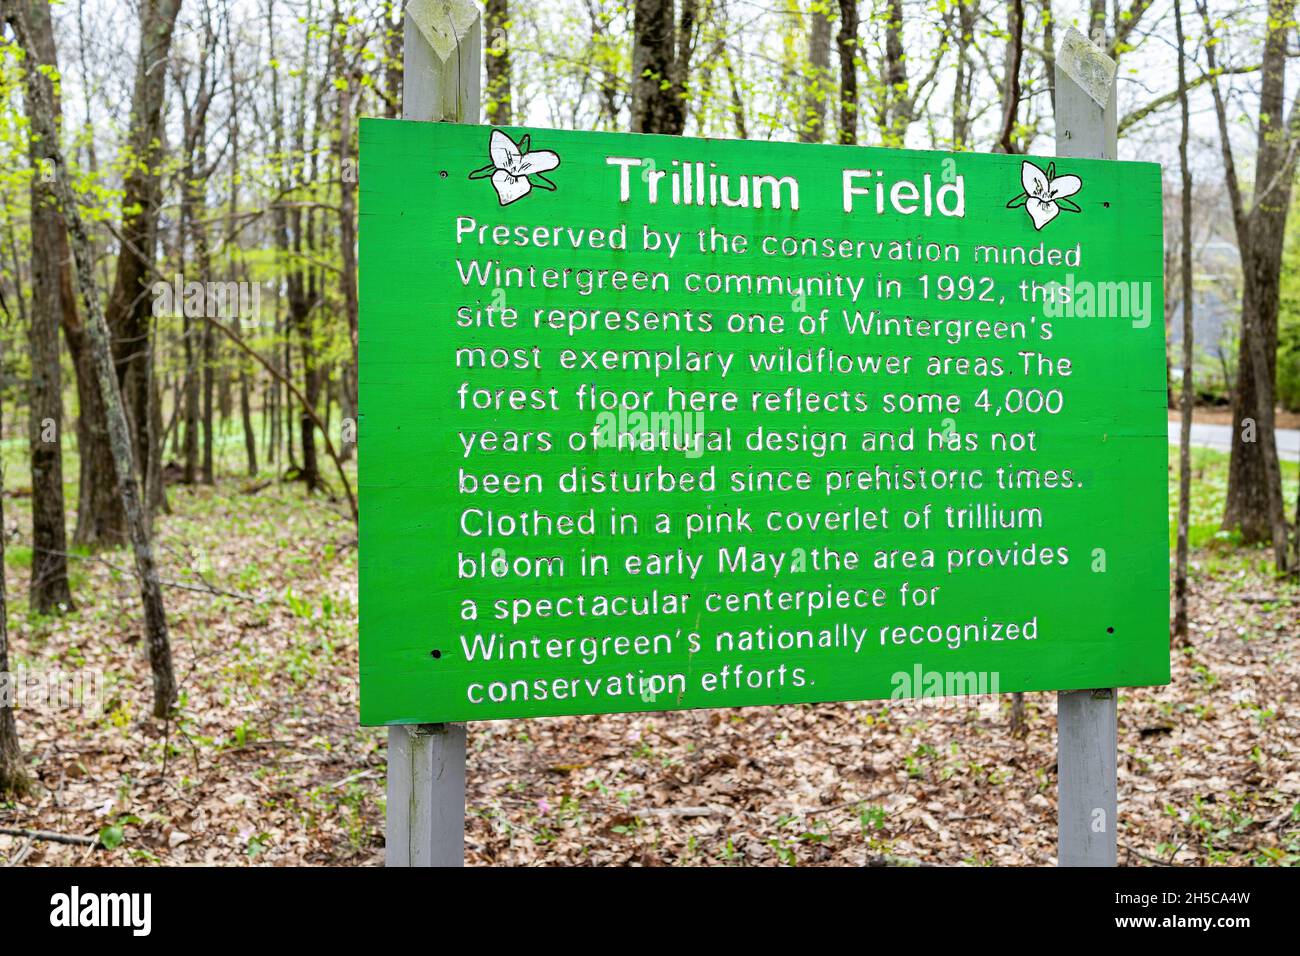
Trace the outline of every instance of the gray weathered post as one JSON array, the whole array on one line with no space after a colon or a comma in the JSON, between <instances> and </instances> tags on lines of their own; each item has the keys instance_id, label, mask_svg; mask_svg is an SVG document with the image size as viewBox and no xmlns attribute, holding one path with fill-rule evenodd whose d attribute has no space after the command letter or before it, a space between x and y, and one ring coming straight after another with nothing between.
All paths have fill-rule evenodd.
<instances>
[{"instance_id":1,"label":"gray weathered post","mask_svg":"<svg viewBox=\"0 0 1300 956\"><path fill-rule=\"evenodd\" d=\"M1115 866L1117 859L1116 810L1117 806L1117 689L1058 692L1058 866ZM1057 156L1108 159L1117 159L1116 63L1072 27L1062 44L1056 62Z\"/></svg>"},{"instance_id":2,"label":"gray weathered post","mask_svg":"<svg viewBox=\"0 0 1300 956\"><path fill-rule=\"evenodd\" d=\"M482 29L479 8L469 0L409 0L405 6L404 25L402 119L417 121L479 123L481 108Z\"/></svg>"},{"instance_id":3,"label":"gray weathered post","mask_svg":"<svg viewBox=\"0 0 1300 956\"><path fill-rule=\"evenodd\" d=\"M389 728L386 837L386 866L463 866L464 859L466 728L462 723L393 726ZM481 21L477 6L468 0L410 0L404 11L404 64L402 115L406 120L478 123L480 107L480 72L482 60Z\"/></svg>"}]
</instances>

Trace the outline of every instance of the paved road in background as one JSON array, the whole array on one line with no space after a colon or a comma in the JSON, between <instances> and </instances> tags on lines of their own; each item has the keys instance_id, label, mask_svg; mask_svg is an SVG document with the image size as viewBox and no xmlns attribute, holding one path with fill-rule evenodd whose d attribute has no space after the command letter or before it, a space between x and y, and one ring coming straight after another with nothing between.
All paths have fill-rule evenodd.
<instances>
[{"instance_id":1,"label":"paved road in background","mask_svg":"<svg viewBox=\"0 0 1300 956\"><path fill-rule=\"evenodd\" d=\"M1200 423L1192 424L1192 442L1194 446L1210 448L1226 453L1230 451L1232 436L1231 425ZM1300 461L1300 429L1277 429L1277 438L1280 458L1289 461ZM1179 440L1180 426L1177 421L1169 421L1169 442L1176 445Z\"/></svg>"}]
</instances>

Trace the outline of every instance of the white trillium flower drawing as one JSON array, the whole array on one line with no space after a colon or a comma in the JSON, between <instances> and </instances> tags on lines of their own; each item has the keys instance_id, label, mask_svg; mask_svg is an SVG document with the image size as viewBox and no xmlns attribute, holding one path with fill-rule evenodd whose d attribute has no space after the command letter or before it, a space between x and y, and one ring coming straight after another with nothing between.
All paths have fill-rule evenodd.
<instances>
[{"instance_id":1,"label":"white trillium flower drawing","mask_svg":"<svg viewBox=\"0 0 1300 956\"><path fill-rule=\"evenodd\" d=\"M490 163L470 173L469 179L490 178L502 206L508 205L528 194L534 186L552 191L558 187L544 175L560 166L560 157L555 152L547 150L530 150L530 137L526 133L517 144L505 132L493 130L490 137L489 148Z\"/></svg>"},{"instance_id":2,"label":"white trillium flower drawing","mask_svg":"<svg viewBox=\"0 0 1300 956\"><path fill-rule=\"evenodd\" d=\"M1055 163L1050 163L1045 172L1030 161L1023 161L1021 175L1023 191L1007 203L1007 208L1016 208L1023 205L1027 209L1036 230L1040 230L1063 210L1077 213L1082 211L1080 206L1070 198L1079 192L1082 187L1081 178L1075 175L1056 176Z\"/></svg>"}]
</instances>

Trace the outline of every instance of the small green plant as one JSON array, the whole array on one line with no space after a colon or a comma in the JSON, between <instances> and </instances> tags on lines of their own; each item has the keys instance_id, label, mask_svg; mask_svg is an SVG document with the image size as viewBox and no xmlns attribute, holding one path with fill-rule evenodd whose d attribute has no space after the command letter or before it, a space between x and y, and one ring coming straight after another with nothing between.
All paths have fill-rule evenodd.
<instances>
[{"instance_id":1,"label":"small green plant","mask_svg":"<svg viewBox=\"0 0 1300 956\"><path fill-rule=\"evenodd\" d=\"M132 814L122 814L112 823L101 828L98 834L99 845L108 850L113 850L122 846L126 839L126 826L131 825L137 825L142 822L139 817Z\"/></svg>"},{"instance_id":2,"label":"small green plant","mask_svg":"<svg viewBox=\"0 0 1300 956\"><path fill-rule=\"evenodd\" d=\"M883 830L889 813L881 806L864 804L858 805L858 813L860 825L864 835L877 831Z\"/></svg>"},{"instance_id":3,"label":"small green plant","mask_svg":"<svg viewBox=\"0 0 1300 956\"><path fill-rule=\"evenodd\" d=\"M254 860L268 849L271 845L271 839L270 835L264 832L260 832L249 838L246 844L245 854L250 860Z\"/></svg>"}]
</instances>

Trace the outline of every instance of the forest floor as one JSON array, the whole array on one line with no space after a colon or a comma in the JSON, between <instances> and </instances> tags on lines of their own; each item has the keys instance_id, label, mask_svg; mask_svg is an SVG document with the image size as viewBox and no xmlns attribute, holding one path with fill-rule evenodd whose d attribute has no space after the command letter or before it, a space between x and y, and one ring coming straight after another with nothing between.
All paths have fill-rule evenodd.
<instances>
[{"instance_id":1,"label":"forest floor","mask_svg":"<svg viewBox=\"0 0 1300 956\"><path fill-rule=\"evenodd\" d=\"M157 531L181 694L178 719L166 726L149 719L149 675L141 648L138 599L126 551L73 561L76 611L62 618L35 617L26 608L30 503L13 473L4 503L13 670L42 675L104 674L83 685L92 707L22 706L16 714L36 785L29 796L0 805L0 826L98 838L112 850L0 834L0 864L377 864L382 863L385 732L356 725L357 552L354 528L337 503L305 498L300 486L272 484L250 495L236 479L211 487L169 487L171 514L158 518ZM1027 694L1027 734L1018 740L1009 731L1009 696L951 702L871 702L475 723L469 730L467 859L470 864L833 865L913 861L949 864L1051 864L1055 853L1055 694ZM1171 685L1122 691L1119 708L1119 857L1123 864L1300 864L1300 610L1300 590L1267 574L1264 551L1241 548L1216 530L1226 479L1226 456L1196 450L1191 646L1174 652ZM1297 495L1292 467L1286 500Z\"/></svg>"}]
</instances>

